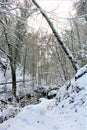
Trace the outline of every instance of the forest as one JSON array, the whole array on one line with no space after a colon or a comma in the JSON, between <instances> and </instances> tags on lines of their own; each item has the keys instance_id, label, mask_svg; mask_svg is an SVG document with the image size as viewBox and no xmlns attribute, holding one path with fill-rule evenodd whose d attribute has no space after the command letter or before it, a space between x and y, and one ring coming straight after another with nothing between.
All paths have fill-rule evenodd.
<instances>
[{"instance_id":1,"label":"forest","mask_svg":"<svg viewBox=\"0 0 87 130\"><path fill-rule=\"evenodd\" d=\"M0 0L0 130L50 130L78 130L86 130L87 116L87 109L86 111L87 104L86 100L87 92L87 27L87 0Z\"/></svg>"}]
</instances>

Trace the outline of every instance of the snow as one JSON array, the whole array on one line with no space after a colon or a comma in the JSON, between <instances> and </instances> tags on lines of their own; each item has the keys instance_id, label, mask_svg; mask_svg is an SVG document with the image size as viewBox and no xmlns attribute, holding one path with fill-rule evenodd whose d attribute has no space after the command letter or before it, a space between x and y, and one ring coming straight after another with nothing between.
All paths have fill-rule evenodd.
<instances>
[{"instance_id":1,"label":"snow","mask_svg":"<svg viewBox=\"0 0 87 130\"><path fill-rule=\"evenodd\" d=\"M0 130L20 130L18 129L25 130L50 130L48 129L53 130L68 130L66 129L75 130L83 130L87 129L85 128L86 126L84 113L86 113L82 110L84 109L84 105L81 109L80 108L76 114L73 109L71 111L69 107L67 110L63 108L62 110L59 110L57 106L56 108L55 102L56 104L56 100L43 100L40 104L36 105L31 105L27 107L26 107L23 109L22 110L15 118L10 120L6 122L0 126ZM68 113L68 111L68 109L70 111Z\"/></svg>"},{"instance_id":2,"label":"snow","mask_svg":"<svg viewBox=\"0 0 87 130\"><path fill-rule=\"evenodd\" d=\"M87 73L86 73L76 80L74 79L76 78L71 79L69 87L67 91L67 85L62 86L59 90L55 91L57 92L57 96L53 99L50 100L43 98L40 99L40 103L35 105L29 105L23 108L19 114L13 118L10 119L1 124L0 125L0 130L39 130L85 130L87 129L86 125L87 121L87 109L86 111L87 104L86 100L87 92ZM86 68L87 67L84 67L85 69L81 68L77 73L75 76L77 76L84 72L85 72ZM80 91L77 91L78 90ZM54 91L53 92L54 94Z\"/></svg>"}]
</instances>

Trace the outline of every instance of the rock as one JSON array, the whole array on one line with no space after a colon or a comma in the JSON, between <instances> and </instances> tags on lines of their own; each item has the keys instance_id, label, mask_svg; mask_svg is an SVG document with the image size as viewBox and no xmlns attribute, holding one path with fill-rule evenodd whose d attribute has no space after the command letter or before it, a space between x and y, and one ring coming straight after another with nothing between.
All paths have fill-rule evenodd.
<instances>
[{"instance_id":1,"label":"rock","mask_svg":"<svg viewBox=\"0 0 87 130\"><path fill-rule=\"evenodd\" d=\"M57 91L55 90L53 90L49 92L47 96L48 99L53 99L51 98L56 97L57 93Z\"/></svg>"}]
</instances>

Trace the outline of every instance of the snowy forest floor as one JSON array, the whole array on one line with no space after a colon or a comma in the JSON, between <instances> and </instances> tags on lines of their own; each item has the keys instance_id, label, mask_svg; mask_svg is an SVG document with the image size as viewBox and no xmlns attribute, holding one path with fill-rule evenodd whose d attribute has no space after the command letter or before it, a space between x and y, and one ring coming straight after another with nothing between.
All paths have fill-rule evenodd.
<instances>
[{"instance_id":1,"label":"snowy forest floor","mask_svg":"<svg viewBox=\"0 0 87 130\"><path fill-rule=\"evenodd\" d=\"M87 109L86 111L87 104L87 100L86 102L87 96L87 64L86 66L80 69L75 76L69 83L70 84L62 86L59 90L52 91L47 95L51 95L55 93L56 93L56 97L52 99L49 100L45 98L40 98L40 103L39 103L35 105L30 105L26 106L23 108L19 107L19 104L10 104L9 103L7 104L5 109L3 111L1 108L0 112L0 116L6 117L5 116L5 115L13 113L15 113L13 117L15 118L10 118L9 120L5 121L1 124L0 125L0 130L20 130L18 129L25 130L68 130L66 129L73 130L85 130L87 129L86 125L87 121ZM0 107L5 104L1 102ZM2 98L6 96L4 95L0 97ZM2 89L1 87L0 90ZM1 77L0 79L2 79ZM2 75L1 76L2 78Z\"/></svg>"}]
</instances>

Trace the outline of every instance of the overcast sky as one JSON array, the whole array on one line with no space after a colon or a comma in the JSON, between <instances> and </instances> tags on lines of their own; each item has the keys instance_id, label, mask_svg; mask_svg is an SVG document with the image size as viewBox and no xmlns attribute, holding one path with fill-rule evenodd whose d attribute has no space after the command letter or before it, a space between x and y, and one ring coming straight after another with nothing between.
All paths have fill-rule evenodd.
<instances>
[{"instance_id":1,"label":"overcast sky","mask_svg":"<svg viewBox=\"0 0 87 130\"><path fill-rule=\"evenodd\" d=\"M64 27L66 23L66 19L65 21L60 18L64 18L71 17L69 15L71 14L69 14L72 8L72 0L36 0L38 3L42 8L43 9L48 12L54 11L52 12L56 13L55 17L56 15L58 17L57 21L58 19L58 22L56 22L56 26L58 24L59 27ZM31 27L33 22L33 26L33 27L38 29L38 25L42 27L43 29L43 27L47 28L47 25L45 21L44 22L44 18L42 22L42 18L40 14L40 17L39 14L37 18L37 16L31 18L30 22L29 20L29 25L31 25ZM51 15L50 15L51 17L53 16Z\"/></svg>"},{"instance_id":2,"label":"overcast sky","mask_svg":"<svg viewBox=\"0 0 87 130\"><path fill-rule=\"evenodd\" d=\"M72 7L72 0L37 0L41 6L41 7L47 11L52 11L52 10L57 13L58 13L59 16L63 17L67 15L68 15L68 14Z\"/></svg>"}]
</instances>

